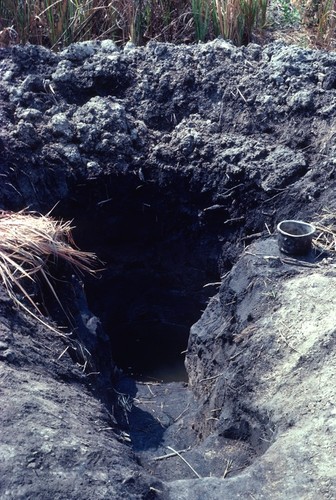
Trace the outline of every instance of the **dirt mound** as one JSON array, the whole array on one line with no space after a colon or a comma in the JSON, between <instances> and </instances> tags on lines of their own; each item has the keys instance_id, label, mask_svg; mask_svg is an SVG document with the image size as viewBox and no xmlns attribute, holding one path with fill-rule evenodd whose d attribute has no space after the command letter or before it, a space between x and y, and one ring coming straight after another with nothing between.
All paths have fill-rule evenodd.
<instances>
[{"instance_id":1,"label":"dirt mound","mask_svg":"<svg viewBox=\"0 0 336 500\"><path fill-rule=\"evenodd\" d=\"M7 498L130 498L289 498L333 498L335 494L332 427L334 385L330 381L333 374L335 260L331 254L312 254L308 259L289 259L280 254L272 234L281 219L299 218L310 221L326 209L335 214L336 54L304 49L275 42L263 48L254 44L239 49L222 40L195 46L176 46L151 42L144 49L128 45L121 51L110 41L75 44L57 54L36 46L0 49L0 176L0 209L7 210L33 209L46 213L56 205L53 215L75 220L75 239L83 250L95 251L106 264L100 280L85 279L86 298L81 281L68 269L61 269L56 277L72 325L47 295L38 298L56 321L73 331L68 337L58 337L13 309L4 292L1 296L1 337L2 436L1 494ZM171 383L150 385L148 377L163 378ZM182 368L184 349L189 382L187 389Z\"/></svg>"}]
</instances>

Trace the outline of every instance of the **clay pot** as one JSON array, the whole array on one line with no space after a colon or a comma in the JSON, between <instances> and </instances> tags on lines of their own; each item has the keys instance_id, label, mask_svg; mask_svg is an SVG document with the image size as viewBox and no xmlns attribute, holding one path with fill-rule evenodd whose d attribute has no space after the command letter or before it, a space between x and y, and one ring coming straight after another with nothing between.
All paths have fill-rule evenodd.
<instances>
[{"instance_id":1,"label":"clay pot","mask_svg":"<svg viewBox=\"0 0 336 500\"><path fill-rule=\"evenodd\" d=\"M315 232L315 227L308 223L296 220L284 220L278 224L277 228L278 234L278 243L280 251L290 255L302 255L307 254L310 250L313 236Z\"/></svg>"}]
</instances>

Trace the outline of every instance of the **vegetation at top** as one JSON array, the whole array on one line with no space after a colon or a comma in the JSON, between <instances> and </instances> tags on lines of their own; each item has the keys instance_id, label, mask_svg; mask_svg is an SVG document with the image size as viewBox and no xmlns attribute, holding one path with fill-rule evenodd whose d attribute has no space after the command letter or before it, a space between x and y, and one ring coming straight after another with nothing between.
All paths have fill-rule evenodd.
<instances>
[{"instance_id":1,"label":"vegetation at top","mask_svg":"<svg viewBox=\"0 0 336 500\"><path fill-rule=\"evenodd\" d=\"M220 36L231 40L238 45L245 44L255 39L261 42L265 33L295 28L305 34L303 44L335 49L336 9L336 0L110 0L0 0L0 27L3 37L0 41L4 47L15 38L15 43L23 43L41 44L56 50L76 41L111 39L117 43L123 44L130 41L140 46L151 40L179 43L190 43L210 40Z\"/></svg>"}]
</instances>

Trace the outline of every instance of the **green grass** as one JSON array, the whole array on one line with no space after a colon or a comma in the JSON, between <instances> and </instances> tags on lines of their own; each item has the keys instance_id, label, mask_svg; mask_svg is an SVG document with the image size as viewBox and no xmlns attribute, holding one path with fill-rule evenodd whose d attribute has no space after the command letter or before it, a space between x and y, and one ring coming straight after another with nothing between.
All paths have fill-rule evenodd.
<instances>
[{"instance_id":1,"label":"green grass","mask_svg":"<svg viewBox=\"0 0 336 500\"><path fill-rule=\"evenodd\" d=\"M197 41L203 41L205 40L209 30L210 14L210 10L211 4L206 0L191 0L191 5L193 16L195 32L195 37Z\"/></svg>"},{"instance_id":2,"label":"green grass","mask_svg":"<svg viewBox=\"0 0 336 500\"><path fill-rule=\"evenodd\" d=\"M293 16L304 24L313 24L321 42L328 46L335 37L336 13L336 0L110 0L0 0L0 30L10 27L14 28L17 34L17 42L22 43L42 44L56 50L76 41L111 39L121 44L131 41L140 46L150 40L167 41L174 43L190 43L211 40L220 35L238 45L246 44L251 40L255 30L262 31L267 25L269 11L275 8L283 15L284 23L292 20Z\"/></svg>"}]
</instances>

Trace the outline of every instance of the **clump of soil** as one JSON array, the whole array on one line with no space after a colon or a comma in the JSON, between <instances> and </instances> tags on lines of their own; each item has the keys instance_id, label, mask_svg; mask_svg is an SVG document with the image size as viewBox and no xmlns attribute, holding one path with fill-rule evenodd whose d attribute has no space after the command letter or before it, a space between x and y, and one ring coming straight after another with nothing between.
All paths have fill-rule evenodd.
<instances>
[{"instance_id":1,"label":"clump of soil","mask_svg":"<svg viewBox=\"0 0 336 500\"><path fill-rule=\"evenodd\" d=\"M335 260L332 253L292 259L280 254L273 233L279 220L297 218L310 222L325 209L336 214L333 192L335 185L335 54L298 48L275 42L263 48L255 44L239 48L221 40L195 46L176 46L151 42L144 49L128 45L121 51L110 41L75 44L58 54L33 46L0 49L0 115L3 125L0 134L0 209L9 210L33 209L74 220L76 241L83 250L95 251L104 264L100 279L80 278L64 267L56 272L59 293L64 299L67 318L45 293L39 298L54 320L72 332L68 337L58 337L14 309L4 293L1 297L1 373L3 428L2 494L10 498L120 498L236 498L251 495L255 498L333 498L335 494L332 429L334 385L329 383L332 373L334 330L333 312ZM182 372L185 350L187 373Z\"/></svg>"}]
</instances>

